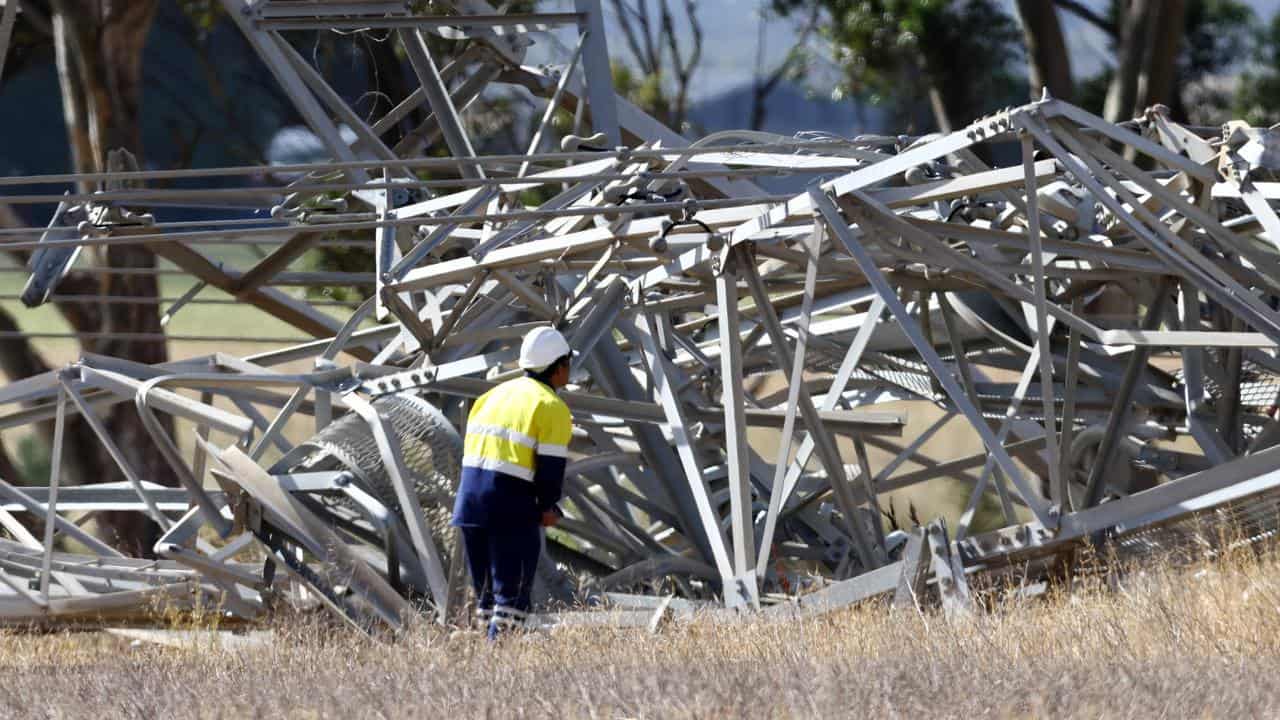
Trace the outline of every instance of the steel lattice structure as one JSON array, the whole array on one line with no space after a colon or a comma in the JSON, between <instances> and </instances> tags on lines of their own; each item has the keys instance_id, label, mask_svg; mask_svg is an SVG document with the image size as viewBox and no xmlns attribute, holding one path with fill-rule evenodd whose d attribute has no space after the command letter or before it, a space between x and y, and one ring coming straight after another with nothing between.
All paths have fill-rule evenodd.
<instances>
[{"instance_id":1,"label":"steel lattice structure","mask_svg":"<svg viewBox=\"0 0 1280 720\"><path fill-rule=\"evenodd\" d=\"M14 204L50 201L20 188L93 180L101 191L67 195L38 242L6 239L6 247L35 251L25 301L45 302L84 247L142 243L199 281L168 313L211 285L317 339L242 358L218 354L151 367L98 355L0 389L0 430L53 420L57 429L49 487L0 486L0 621L75 623L140 617L157 604L213 603L247 621L264 616L280 597L319 599L361 628L402 626L417 609L444 619L464 601L465 571L446 521L468 401L512 374L519 337L541 323L561 328L579 354L567 400L576 417L563 526L549 538L539 592L548 608L602 596L629 610L619 614L547 613L544 623L631 621L721 604L725 614L820 612L885 592L910 602L933 592L948 609L965 607L973 574L1047 568L1084 541L1111 536L1133 553L1177 545L1195 522L1243 527L1249 540L1275 532L1280 425L1272 416L1280 390L1280 226L1273 133L1236 124L1207 130L1174 124L1160 108L1118 126L1051 97L981 119L956 132L925 137L791 138L752 132L717 133L691 144L614 93L599 1L575 0L573 13L507 15L478 0L442 2L223 0L223 4L335 161L271 169L292 182L239 188L154 188L154 181L261 177L262 167L142 172L120 156L107 174L0 178ZM368 124L283 37L292 30L368 28L393 31L421 85L379 120ZM520 85L547 103L524 154L478 156L459 114L491 84ZM117 460L125 483L59 488L62 428L77 412ZM131 469L98 414L124 401L134 403L181 487L161 487ZM944 477L968 498L956 528L934 521L905 532L890 527L887 496ZM106 510L145 512L165 530L153 560L126 557L81 529L71 516ZM376 266L360 277L289 270L305 251L334 232L373 246ZM270 222L156 223L149 204L203 202L233 194L270 213ZM368 283L374 297L342 318L277 288L283 275L308 285ZM567 25L580 40L556 72L522 64L534 34ZM953 418L981 451L924 458L925 440ZM273 252L241 271L210 260L209 244L270 243ZM573 111L581 129L554 152L543 150L554 109ZM473 41L455 62L440 68L424 40L429 33ZM383 143L385 132L421 106L431 117L395 148ZM782 176L807 178L805 192L768 193L755 181ZM999 505L1001 530L972 532L986 498ZM294 445L283 431L299 418L313 418L315 437ZM169 434L164 415L195 427L195 441ZM26 512L46 520L38 538L17 517ZM929 427L907 425L921 407L940 418ZM661 582L682 599L636 593ZM53 552L59 534L85 551ZM0 26L10 29L17 3L8 2ZM424 156L441 141L451 157Z\"/></svg>"}]
</instances>

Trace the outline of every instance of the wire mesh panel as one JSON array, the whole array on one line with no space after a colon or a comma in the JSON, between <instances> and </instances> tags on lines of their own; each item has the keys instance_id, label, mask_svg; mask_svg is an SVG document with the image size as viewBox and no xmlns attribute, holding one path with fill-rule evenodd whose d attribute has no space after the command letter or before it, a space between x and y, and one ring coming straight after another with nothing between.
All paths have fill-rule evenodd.
<instances>
[{"instance_id":1,"label":"wire mesh panel","mask_svg":"<svg viewBox=\"0 0 1280 720\"><path fill-rule=\"evenodd\" d=\"M1116 554L1120 560L1134 561L1153 556L1172 562L1190 562L1273 539L1280 530L1280 492L1272 491L1203 512L1192 514L1163 525L1139 529L1115 538Z\"/></svg>"},{"instance_id":2,"label":"wire mesh panel","mask_svg":"<svg viewBox=\"0 0 1280 720\"><path fill-rule=\"evenodd\" d=\"M444 550L453 548L453 533L448 530L452 501L461 468L462 442L458 433L443 415L425 399L409 394L383 396L371 404L387 422L400 445L402 462L411 479L433 535ZM354 412L333 422L315 436L300 446L306 454L290 471L295 472L346 470L355 475L357 484L372 494L397 515L403 516L395 490L368 424ZM341 505L349 503L344 499L334 501Z\"/></svg>"}]
</instances>

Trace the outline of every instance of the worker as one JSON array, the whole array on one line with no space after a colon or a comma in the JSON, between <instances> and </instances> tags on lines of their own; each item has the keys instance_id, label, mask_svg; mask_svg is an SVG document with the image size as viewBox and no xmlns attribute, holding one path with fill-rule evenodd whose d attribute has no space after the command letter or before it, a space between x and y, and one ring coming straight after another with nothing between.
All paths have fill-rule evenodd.
<instances>
[{"instance_id":1,"label":"worker","mask_svg":"<svg viewBox=\"0 0 1280 720\"><path fill-rule=\"evenodd\" d=\"M532 588L545 528L555 525L562 516L559 506L572 428L571 412L556 392L568 383L572 352L561 332L546 326L534 329L523 338L518 364L526 374L494 387L476 400L467 420L461 481L451 523L461 529L466 557L477 599L477 612L492 641L506 630L522 626L530 609Z\"/></svg>"}]
</instances>

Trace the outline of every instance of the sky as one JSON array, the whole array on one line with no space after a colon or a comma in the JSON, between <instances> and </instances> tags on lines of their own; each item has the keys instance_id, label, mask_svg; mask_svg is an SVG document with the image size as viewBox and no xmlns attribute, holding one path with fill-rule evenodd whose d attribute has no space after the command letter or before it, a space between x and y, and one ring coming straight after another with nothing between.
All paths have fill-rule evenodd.
<instances>
[{"instance_id":1,"label":"sky","mask_svg":"<svg viewBox=\"0 0 1280 720\"><path fill-rule=\"evenodd\" d=\"M729 89L751 83L758 58L762 56L764 67L771 67L783 58L798 39L794 23L776 19L762 23L761 8L767 6L767 0L699 0L698 13L704 27L705 47L703 61L693 79L691 93L695 101L719 95ZM1062 13L1064 28L1073 63L1073 72L1084 78L1096 74L1110 59L1106 39L1100 32L1068 13ZM1280 9L1280 0L1246 0L1263 22L1268 22ZM572 0L555 0L545 5L567 10L572 10ZM1106 5L1106 0L1085 0L1086 4L1100 10ZM612 1L602 0L607 16L612 17ZM625 52L625 47L610 47L615 57ZM1014 0L1000 0L1013 13ZM552 52L550 58L567 55L568 49L558 53ZM564 37L562 43L573 43L572 37ZM611 36L611 45L622 41Z\"/></svg>"}]
</instances>

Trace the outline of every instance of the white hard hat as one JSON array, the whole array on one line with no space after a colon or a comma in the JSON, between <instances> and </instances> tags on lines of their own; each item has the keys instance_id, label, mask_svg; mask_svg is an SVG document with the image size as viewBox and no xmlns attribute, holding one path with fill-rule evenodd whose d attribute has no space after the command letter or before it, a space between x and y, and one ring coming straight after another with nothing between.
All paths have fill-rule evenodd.
<instances>
[{"instance_id":1,"label":"white hard hat","mask_svg":"<svg viewBox=\"0 0 1280 720\"><path fill-rule=\"evenodd\" d=\"M561 333L552 327L542 326L531 330L524 338L522 342L519 360L519 365L522 369L538 371L543 370L562 357L571 354L571 348Z\"/></svg>"}]
</instances>

